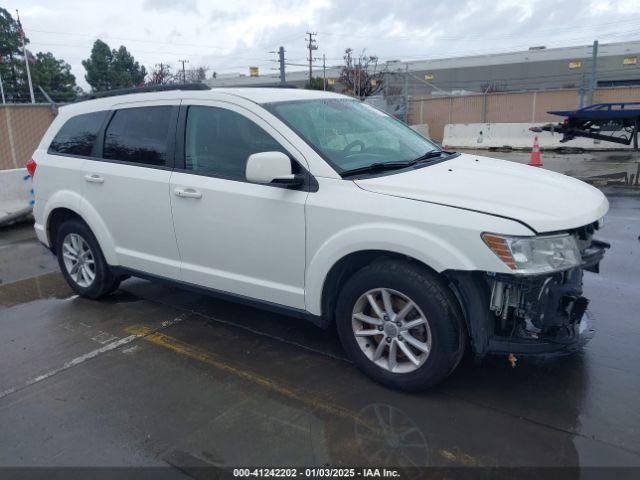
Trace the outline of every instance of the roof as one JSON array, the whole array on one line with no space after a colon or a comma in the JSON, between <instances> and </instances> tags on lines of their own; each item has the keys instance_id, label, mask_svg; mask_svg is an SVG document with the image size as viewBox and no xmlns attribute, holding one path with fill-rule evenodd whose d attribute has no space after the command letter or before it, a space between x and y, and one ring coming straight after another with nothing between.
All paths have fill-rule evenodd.
<instances>
[{"instance_id":1,"label":"roof","mask_svg":"<svg viewBox=\"0 0 640 480\"><path fill-rule=\"evenodd\" d=\"M191 99L212 100L220 97L220 94L242 98L255 103L262 104L274 102L329 98L350 98L340 94L315 90L307 90L291 88L213 88L209 90L172 90L156 92L134 93L112 96L79 102L61 107L61 113L76 114L109 109L119 105L148 101L174 101L184 99Z\"/></svg>"}]
</instances>

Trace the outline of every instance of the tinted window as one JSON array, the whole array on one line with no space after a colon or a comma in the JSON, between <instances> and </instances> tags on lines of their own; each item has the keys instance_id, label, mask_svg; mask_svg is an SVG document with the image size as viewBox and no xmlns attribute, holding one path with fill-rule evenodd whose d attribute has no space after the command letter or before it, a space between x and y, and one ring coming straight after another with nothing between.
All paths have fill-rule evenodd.
<instances>
[{"instance_id":1,"label":"tinted window","mask_svg":"<svg viewBox=\"0 0 640 480\"><path fill-rule=\"evenodd\" d=\"M53 140L49 148L50 152L87 156L90 156L95 141L99 130L108 112L105 111L79 115L71 118L63 125Z\"/></svg>"},{"instance_id":2,"label":"tinted window","mask_svg":"<svg viewBox=\"0 0 640 480\"><path fill-rule=\"evenodd\" d=\"M116 111L106 130L103 152L103 158L159 166L167 165L167 147L170 135L170 128L173 106L155 106L124 109Z\"/></svg>"},{"instance_id":3,"label":"tinted window","mask_svg":"<svg viewBox=\"0 0 640 480\"><path fill-rule=\"evenodd\" d=\"M281 145L260 127L245 117L232 111L220 108L195 106L189 108L187 118L185 146L185 165L188 170L234 179L244 180L247 159L251 154L268 151L279 151L286 152Z\"/></svg>"}]
</instances>

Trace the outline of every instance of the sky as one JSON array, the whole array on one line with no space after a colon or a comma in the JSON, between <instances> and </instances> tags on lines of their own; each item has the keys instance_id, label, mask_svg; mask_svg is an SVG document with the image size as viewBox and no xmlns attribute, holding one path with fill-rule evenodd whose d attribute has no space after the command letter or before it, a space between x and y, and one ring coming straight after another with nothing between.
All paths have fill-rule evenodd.
<instances>
[{"instance_id":1,"label":"sky","mask_svg":"<svg viewBox=\"0 0 640 480\"><path fill-rule=\"evenodd\" d=\"M187 67L209 66L209 72L248 74L249 66L258 66L261 75L277 75L276 51L280 45L285 46L287 62L304 65L307 57L305 33L317 31L315 57L326 56L327 65L340 65L345 48L352 48L356 54L376 55L383 62L389 60L416 60L524 50L531 46L553 47L591 44L596 38L602 43L640 39L640 0L384 0L316 0L312 2L293 0L83 0L8 0L2 5L13 14L18 9L32 51L48 51L70 63L78 85L88 90L81 61L88 58L93 43L98 37L114 48L124 45L149 71L158 63L170 64L175 72L180 66L179 59L188 60ZM288 70L305 69L300 66L288 66Z\"/></svg>"}]
</instances>

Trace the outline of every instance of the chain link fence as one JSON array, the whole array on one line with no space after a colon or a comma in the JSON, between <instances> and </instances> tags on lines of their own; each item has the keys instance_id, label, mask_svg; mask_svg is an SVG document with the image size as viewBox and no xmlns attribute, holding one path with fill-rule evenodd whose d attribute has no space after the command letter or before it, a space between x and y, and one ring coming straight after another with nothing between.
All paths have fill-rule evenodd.
<instances>
[{"instance_id":1,"label":"chain link fence","mask_svg":"<svg viewBox=\"0 0 640 480\"><path fill-rule=\"evenodd\" d=\"M49 104L8 104L0 106L0 170L22 168L30 158L47 129L55 117L57 111Z\"/></svg>"}]
</instances>

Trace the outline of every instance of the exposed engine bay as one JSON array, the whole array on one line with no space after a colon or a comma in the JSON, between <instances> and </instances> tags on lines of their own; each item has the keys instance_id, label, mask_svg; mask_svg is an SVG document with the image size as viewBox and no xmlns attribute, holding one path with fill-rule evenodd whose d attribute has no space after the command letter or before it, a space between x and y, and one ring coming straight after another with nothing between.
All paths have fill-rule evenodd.
<instances>
[{"instance_id":1,"label":"exposed engine bay","mask_svg":"<svg viewBox=\"0 0 640 480\"><path fill-rule=\"evenodd\" d=\"M568 232L575 236L582 258L582 265L568 270L538 275L513 275L488 272L480 273L450 272L449 277L456 292L465 308L465 314L473 349L480 358L489 353L533 355L568 353L577 349L589 339L592 333L585 315L589 300L582 296L583 270L598 272L598 265L609 245L592 238L599 224L594 223ZM480 280L484 287L475 287L471 284Z\"/></svg>"}]
</instances>

